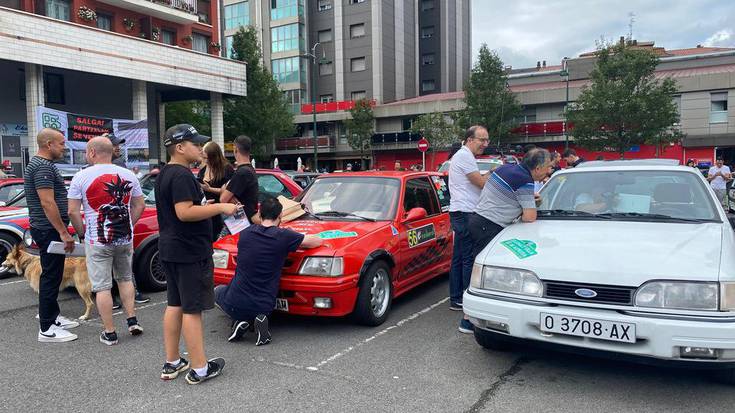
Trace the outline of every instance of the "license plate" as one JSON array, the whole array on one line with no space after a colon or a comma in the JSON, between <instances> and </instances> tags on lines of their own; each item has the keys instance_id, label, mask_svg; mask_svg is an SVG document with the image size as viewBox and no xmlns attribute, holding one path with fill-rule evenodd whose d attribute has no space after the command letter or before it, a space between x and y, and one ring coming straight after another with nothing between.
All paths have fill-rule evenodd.
<instances>
[{"instance_id":1,"label":"license plate","mask_svg":"<svg viewBox=\"0 0 735 413\"><path fill-rule=\"evenodd\" d=\"M636 343L635 324L615 322L611 321L576 317L553 314L542 313L540 317L540 329L545 332L595 338L605 340L632 343Z\"/></svg>"},{"instance_id":2,"label":"license plate","mask_svg":"<svg viewBox=\"0 0 735 413\"><path fill-rule=\"evenodd\" d=\"M288 312L288 303L287 299L281 298L276 298L276 305L275 310L281 311Z\"/></svg>"}]
</instances>

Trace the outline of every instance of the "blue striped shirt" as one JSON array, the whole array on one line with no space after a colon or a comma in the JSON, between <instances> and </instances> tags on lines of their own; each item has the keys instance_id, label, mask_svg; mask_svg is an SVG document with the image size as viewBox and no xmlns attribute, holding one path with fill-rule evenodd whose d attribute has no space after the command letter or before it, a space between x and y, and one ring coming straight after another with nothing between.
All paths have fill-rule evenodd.
<instances>
[{"instance_id":1,"label":"blue striped shirt","mask_svg":"<svg viewBox=\"0 0 735 413\"><path fill-rule=\"evenodd\" d=\"M520 164L507 164L496 169L489 178L482 191L475 212L487 219L503 227L508 226L521 215L523 209L536 209L534 197L534 181L530 171Z\"/></svg>"}]
</instances>

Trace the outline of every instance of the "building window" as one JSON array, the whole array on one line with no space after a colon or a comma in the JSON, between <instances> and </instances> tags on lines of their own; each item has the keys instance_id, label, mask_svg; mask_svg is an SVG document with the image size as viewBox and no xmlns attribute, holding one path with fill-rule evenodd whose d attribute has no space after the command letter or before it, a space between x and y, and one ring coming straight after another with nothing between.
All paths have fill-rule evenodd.
<instances>
[{"instance_id":1,"label":"building window","mask_svg":"<svg viewBox=\"0 0 735 413\"><path fill-rule=\"evenodd\" d=\"M294 50L305 50L305 40L303 37L304 30L302 25L295 23L290 25L275 27L271 29L271 52L274 53L284 52Z\"/></svg>"},{"instance_id":2,"label":"building window","mask_svg":"<svg viewBox=\"0 0 735 413\"><path fill-rule=\"evenodd\" d=\"M434 65L435 63L435 55L434 53L431 53L427 54L423 54L422 57L422 65Z\"/></svg>"},{"instance_id":3,"label":"building window","mask_svg":"<svg viewBox=\"0 0 735 413\"><path fill-rule=\"evenodd\" d=\"M427 26L421 28L421 38L424 39L432 38L434 36L435 28L434 26Z\"/></svg>"},{"instance_id":4,"label":"building window","mask_svg":"<svg viewBox=\"0 0 735 413\"><path fill-rule=\"evenodd\" d=\"M236 3L224 6L225 16L225 30L236 29L241 26L249 26L249 1L244 1L242 2Z\"/></svg>"},{"instance_id":5,"label":"building window","mask_svg":"<svg viewBox=\"0 0 735 413\"><path fill-rule=\"evenodd\" d=\"M272 73L275 80L282 84L287 83L299 82L302 76L301 72L300 57L291 57L289 58L271 60L272 69Z\"/></svg>"},{"instance_id":6,"label":"building window","mask_svg":"<svg viewBox=\"0 0 735 413\"><path fill-rule=\"evenodd\" d=\"M46 16L60 20L71 21L71 2L68 0L46 0Z\"/></svg>"},{"instance_id":7,"label":"building window","mask_svg":"<svg viewBox=\"0 0 735 413\"><path fill-rule=\"evenodd\" d=\"M98 12L97 13L97 17L96 24L97 28L104 29L102 30L112 31L112 20L113 22L112 16Z\"/></svg>"},{"instance_id":8,"label":"building window","mask_svg":"<svg viewBox=\"0 0 735 413\"><path fill-rule=\"evenodd\" d=\"M161 39L162 43L170 45L175 45L176 43L176 33L173 31L165 29L161 31Z\"/></svg>"},{"instance_id":9,"label":"building window","mask_svg":"<svg viewBox=\"0 0 735 413\"><path fill-rule=\"evenodd\" d=\"M233 36L226 36L225 39L225 56L229 58L233 58L234 53L233 50Z\"/></svg>"},{"instance_id":10,"label":"building window","mask_svg":"<svg viewBox=\"0 0 735 413\"><path fill-rule=\"evenodd\" d=\"M433 80L426 80L422 81L422 92L430 91L434 91L435 89L435 81Z\"/></svg>"},{"instance_id":11,"label":"building window","mask_svg":"<svg viewBox=\"0 0 735 413\"><path fill-rule=\"evenodd\" d=\"M324 11L332 9L332 4L331 0L318 0L318 10L320 11Z\"/></svg>"},{"instance_id":12,"label":"building window","mask_svg":"<svg viewBox=\"0 0 735 413\"><path fill-rule=\"evenodd\" d=\"M710 123L727 123L728 107L728 92L720 92L718 93L711 93L711 102Z\"/></svg>"},{"instance_id":13,"label":"building window","mask_svg":"<svg viewBox=\"0 0 735 413\"><path fill-rule=\"evenodd\" d=\"M319 66L319 74L320 76L331 75L333 74L333 64L330 62L326 63L320 63Z\"/></svg>"},{"instance_id":14,"label":"building window","mask_svg":"<svg viewBox=\"0 0 735 413\"><path fill-rule=\"evenodd\" d=\"M277 20L291 17L304 16L304 0L271 0L271 20Z\"/></svg>"},{"instance_id":15,"label":"building window","mask_svg":"<svg viewBox=\"0 0 735 413\"><path fill-rule=\"evenodd\" d=\"M355 101L363 99L366 99L366 91L362 90L363 91L355 91L351 92L351 100Z\"/></svg>"},{"instance_id":16,"label":"building window","mask_svg":"<svg viewBox=\"0 0 735 413\"><path fill-rule=\"evenodd\" d=\"M210 41L209 37L196 33L192 33L192 50L199 51L207 54Z\"/></svg>"},{"instance_id":17,"label":"building window","mask_svg":"<svg viewBox=\"0 0 735 413\"><path fill-rule=\"evenodd\" d=\"M292 113L297 114L301 114L301 104L305 103L304 98L306 95L306 91L297 89L295 90L290 90L284 91L284 98Z\"/></svg>"},{"instance_id":18,"label":"building window","mask_svg":"<svg viewBox=\"0 0 735 413\"><path fill-rule=\"evenodd\" d=\"M356 4L363 3L367 0L349 0L350 4Z\"/></svg>"},{"instance_id":19,"label":"building window","mask_svg":"<svg viewBox=\"0 0 735 413\"><path fill-rule=\"evenodd\" d=\"M331 94L328 94L324 95L320 95L320 102L323 103L329 103L334 101L333 95Z\"/></svg>"},{"instance_id":20,"label":"building window","mask_svg":"<svg viewBox=\"0 0 735 413\"><path fill-rule=\"evenodd\" d=\"M421 10L424 11L429 11L434 9L434 0L422 0L421 3Z\"/></svg>"},{"instance_id":21,"label":"building window","mask_svg":"<svg viewBox=\"0 0 735 413\"><path fill-rule=\"evenodd\" d=\"M364 23L360 23L358 24L350 25L350 37L352 38L356 38L365 36L365 25Z\"/></svg>"},{"instance_id":22,"label":"building window","mask_svg":"<svg viewBox=\"0 0 735 413\"><path fill-rule=\"evenodd\" d=\"M331 28L326 30L322 30L318 31L318 42L323 43L332 41L332 32Z\"/></svg>"},{"instance_id":23,"label":"building window","mask_svg":"<svg viewBox=\"0 0 735 413\"><path fill-rule=\"evenodd\" d=\"M65 92L63 75L51 73L44 73L44 86L45 102L53 104L65 104Z\"/></svg>"},{"instance_id":24,"label":"building window","mask_svg":"<svg viewBox=\"0 0 735 413\"><path fill-rule=\"evenodd\" d=\"M351 72L355 72L362 71L366 70L366 58L364 57L359 57L357 58L352 58L350 62Z\"/></svg>"}]
</instances>

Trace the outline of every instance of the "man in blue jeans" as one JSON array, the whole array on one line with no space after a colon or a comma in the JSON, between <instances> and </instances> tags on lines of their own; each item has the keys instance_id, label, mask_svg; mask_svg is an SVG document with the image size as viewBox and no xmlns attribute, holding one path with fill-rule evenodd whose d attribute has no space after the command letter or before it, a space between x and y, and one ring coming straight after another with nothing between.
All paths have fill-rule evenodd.
<instances>
[{"instance_id":1,"label":"man in blue jeans","mask_svg":"<svg viewBox=\"0 0 735 413\"><path fill-rule=\"evenodd\" d=\"M450 277L450 310L462 311L462 294L469 285L473 262L473 245L468 226L468 218L478 203L481 191L487 179L479 173L475 157L482 154L489 143L489 137L487 128L477 125L467 129L463 146L452 156L449 172L449 190L451 195L449 208L451 225L454 232L454 243Z\"/></svg>"}]
</instances>

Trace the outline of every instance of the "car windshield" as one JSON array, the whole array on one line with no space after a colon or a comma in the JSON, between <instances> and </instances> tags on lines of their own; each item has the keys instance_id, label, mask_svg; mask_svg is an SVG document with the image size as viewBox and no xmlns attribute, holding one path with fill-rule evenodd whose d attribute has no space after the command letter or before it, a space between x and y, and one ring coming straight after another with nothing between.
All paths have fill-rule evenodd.
<instances>
[{"instance_id":1,"label":"car windshield","mask_svg":"<svg viewBox=\"0 0 735 413\"><path fill-rule=\"evenodd\" d=\"M308 213L321 219L346 219L390 220L394 217L401 185L399 180L390 178L370 177L356 177L328 177L316 179L306 191L295 199L304 206Z\"/></svg>"},{"instance_id":2,"label":"car windshield","mask_svg":"<svg viewBox=\"0 0 735 413\"><path fill-rule=\"evenodd\" d=\"M542 201L538 209L539 218L567 218L658 221L662 220L693 221L703 222L720 220L716 207L704 182L697 175L684 171L660 170L632 170L626 171L612 170L608 171L581 172L555 175L543 188L540 193Z\"/></svg>"},{"instance_id":3,"label":"car windshield","mask_svg":"<svg viewBox=\"0 0 735 413\"><path fill-rule=\"evenodd\" d=\"M142 190L145 202L148 205L156 205L155 193L154 188L157 174L149 174L140 179L141 190Z\"/></svg>"}]
</instances>

